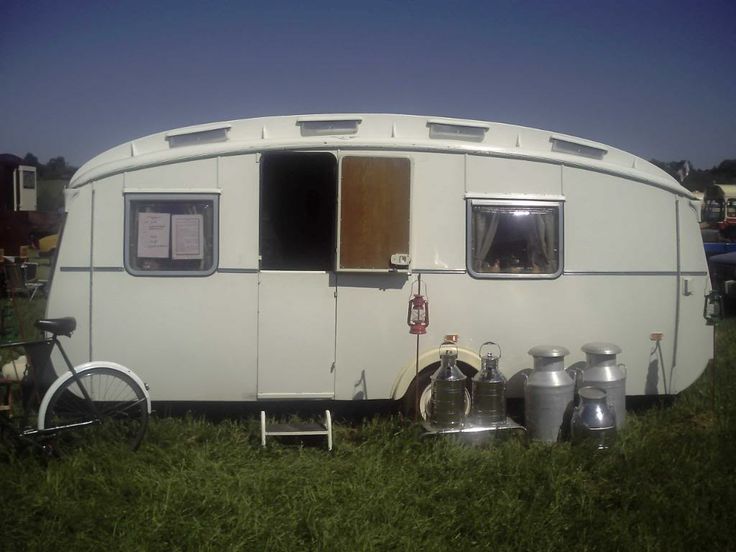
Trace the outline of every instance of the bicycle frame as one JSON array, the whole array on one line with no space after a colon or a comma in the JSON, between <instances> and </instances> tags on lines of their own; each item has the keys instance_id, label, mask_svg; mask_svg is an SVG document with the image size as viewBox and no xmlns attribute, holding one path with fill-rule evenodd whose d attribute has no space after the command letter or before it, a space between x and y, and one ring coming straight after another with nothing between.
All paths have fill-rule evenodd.
<instances>
[{"instance_id":1,"label":"bicycle frame","mask_svg":"<svg viewBox=\"0 0 736 552\"><path fill-rule=\"evenodd\" d=\"M71 430L98 424L100 423L99 412L78 374L94 366L106 366L131 375L132 372L117 364L101 362L84 364L77 369L73 366L56 334L51 337L35 340L27 340L0 344L0 349L18 347L25 347L31 345L50 344L49 357L54 346L58 348L67 367L68 372L56 378L46 391L38 408L39 419L37 428L30 428L20 431L14 431L17 437L22 438L55 434L59 432ZM71 377L77 383L85 401L91 408L94 419L61 426L45 427L45 411L48 400L58 386ZM145 384L136 377L137 381L146 394L147 407L150 414L150 403ZM2 418L3 424L14 429L14 426ZM38 378L35 373L33 379Z\"/></svg>"}]
</instances>

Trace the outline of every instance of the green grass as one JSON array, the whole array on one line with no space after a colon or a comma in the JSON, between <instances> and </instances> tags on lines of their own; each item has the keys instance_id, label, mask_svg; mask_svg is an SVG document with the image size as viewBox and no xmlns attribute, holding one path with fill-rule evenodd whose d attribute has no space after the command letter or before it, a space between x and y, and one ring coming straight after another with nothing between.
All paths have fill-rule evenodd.
<instances>
[{"instance_id":1,"label":"green grass","mask_svg":"<svg viewBox=\"0 0 736 552\"><path fill-rule=\"evenodd\" d=\"M613 450L598 453L564 444L550 446L510 440L494 447L474 448L443 439L421 439L419 428L397 416L337 425L333 454L318 446L301 447L273 442L261 450L257 420L227 420L215 423L193 417L154 419L140 451L131 454L94 446L60 460L44 461L36 455L7 453L0 457L1 548L37 550L432 550L732 550L736 545L733 523L736 507L736 374L736 319L720 326L715 410L711 403L709 370L671 406L631 415Z\"/></svg>"}]
</instances>

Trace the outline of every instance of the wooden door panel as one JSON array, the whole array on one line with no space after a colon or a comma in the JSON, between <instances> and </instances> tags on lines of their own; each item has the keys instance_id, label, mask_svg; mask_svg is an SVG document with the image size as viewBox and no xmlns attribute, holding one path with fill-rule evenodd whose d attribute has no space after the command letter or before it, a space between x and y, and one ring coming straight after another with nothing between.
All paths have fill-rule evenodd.
<instances>
[{"instance_id":1,"label":"wooden door panel","mask_svg":"<svg viewBox=\"0 0 736 552\"><path fill-rule=\"evenodd\" d=\"M390 258L392 254L409 252L410 161L404 158L360 157L345 157L342 162L340 225L339 269L386 270L391 269Z\"/></svg>"}]
</instances>

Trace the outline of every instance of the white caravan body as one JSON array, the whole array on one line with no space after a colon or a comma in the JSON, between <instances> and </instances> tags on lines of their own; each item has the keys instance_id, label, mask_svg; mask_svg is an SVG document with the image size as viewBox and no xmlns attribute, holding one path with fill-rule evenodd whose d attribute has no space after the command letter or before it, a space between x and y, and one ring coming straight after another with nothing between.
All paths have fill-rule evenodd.
<instances>
[{"instance_id":1,"label":"white caravan body","mask_svg":"<svg viewBox=\"0 0 736 552\"><path fill-rule=\"evenodd\" d=\"M478 347L490 339L502 347L501 369L511 381L509 396L522 396L519 373L533 365L528 350L543 343L568 347L567 366L585 361L581 345L596 341L614 342L624 350L617 360L628 367L627 395L677 394L696 380L712 356L713 330L703 319L704 296L711 290L694 196L656 166L623 151L579 138L505 124L399 115L358 114L271 117L195 126L141 138L104 152L79 169L66 191L67 216L52 282L47 316L75 316L78 326L68 349L74 364L95 360L115 361L132 369L149 385L157 401L238 401L305 399L365 400L402 398L414 379L417 339L407 331L407 305L420 277L430 305L429 331L419 338L419 371L433 370L444 334L459 334L459 360L467 372L479 368Z\"/></svg>"}]
</instances>

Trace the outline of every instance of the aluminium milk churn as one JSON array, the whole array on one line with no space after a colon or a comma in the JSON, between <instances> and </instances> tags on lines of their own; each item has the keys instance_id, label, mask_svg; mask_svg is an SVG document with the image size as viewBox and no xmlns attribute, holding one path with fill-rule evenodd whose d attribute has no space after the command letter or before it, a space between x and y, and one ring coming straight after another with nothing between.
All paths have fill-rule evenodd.
<instances>
[{"instance_id":1,"label":"aluminium milk churn","mask_svg":"<svg viewBox=\"0 0 736 552\"><path fill-rule=\"evenodd\" d=\"M601 389L606 392L608 402L612 405L615 412L617 426L618 430L623 427L626 413L626 370L624 365L616 363L617 355L621 353L621 348L612 343L594 342L583 345L582 350L586 355L586 366L580 375L578 383L580 387L591 386Z\"/></svg>"},{"instance_id":2,"label":"aluminium milk churn","mask_svg":"<svg viewBox=\"0 0 736 552\"><path fill-rule=\"evenodd\" d=\"M578 444L588 444L598 450L608 449L615 439L616 433L616 414L608 400L606 391L592 386L581 387L578 393L580 402L573 412L571 423L572 442Z\"/></svg>"},{"instance_id":3,"label":"aluminium milk churn","mask_svg":"<svg viewBox=\"0 0 736 552\"><path fill-rule=\"evenodd\" d=\"M457 348L453 343L444 343L440 348L440 366L431 377L431 399L429 413L429 420L431 425L438 429L461 429L464 424L465 413L466 377L456 365L458 353Z\"/></svg>"},{"instance_id":4,"label":"aluminium milk churn","mask_svg":"<svg viewBox=\"0 0 736 552\"><path fill-rule=\"evenodd\" d=\"M471 422L477 426L488 426L506 421L506 380L497 367L501 356L501 349L499 345L490 341L480 346L479 353L481 360L481 369L472 379L472 399ZM484 355L483 348L488 345L495 345L498 349L498 356L494 356L492 352L488 350Z\"/></svg>"},{"instance_id":5,"label":"aluminium milk churn","mask_svg":"<svg viewBox=\"0 0 736 552\"><path fill-rule=\"evenodd\" d=\"M575 383L573 379L564 368L564 357L570 353L565 347L543 345L536 346L529 350L529 354L534 358L534 370L526 376L524 387L525 405L525 419L528 433L532 439L547 442L557 442L571 414L575 388Z\"/></svg>"}]
</instances>

